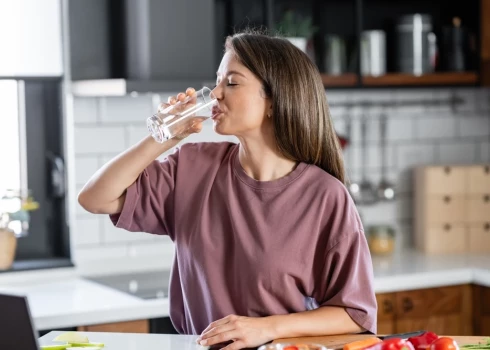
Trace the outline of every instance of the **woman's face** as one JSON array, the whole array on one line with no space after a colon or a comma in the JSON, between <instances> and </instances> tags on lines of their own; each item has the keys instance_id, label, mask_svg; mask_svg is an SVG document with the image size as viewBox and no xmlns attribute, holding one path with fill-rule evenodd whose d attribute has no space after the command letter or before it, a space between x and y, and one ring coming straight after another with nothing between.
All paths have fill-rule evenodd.
<instances>
[{"instance_id":1,"label":"woman's face","mask_svg":"<svg viewBox=\"0 0 490 350\"><path fill-rule=\"evenodd\" d=\"M246 136L257 136L266 125L271 125L271 119L266 116L271 113L271 104L270 99L265 97L260 80L236 59L233 52L227 51L223 57L217 73L216 87L213 91L217 98L219 103L219 108L213 118L215 131L219 134L225 135Z\"/></svg>"}]
</instances>

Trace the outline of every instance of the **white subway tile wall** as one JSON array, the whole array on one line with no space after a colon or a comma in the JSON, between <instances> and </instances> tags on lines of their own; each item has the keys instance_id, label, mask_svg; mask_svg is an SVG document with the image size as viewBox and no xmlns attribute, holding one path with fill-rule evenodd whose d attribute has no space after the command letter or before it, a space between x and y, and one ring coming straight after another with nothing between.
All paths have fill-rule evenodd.
<instances>
[{"instance_id":1,"label":"white subway tile wall","mask_svg":"<svg viewBox=\"0 0 490 350\"><path fill-rule=\"evenodd\" d=\"M353 121L353 136L345 153L347 170L351 180L361 181L363 154L360 139L360 117L368 118L367 162L366 177L376 185L381 178L380 135L380 118L383 112L388 115L387 136L387 177L396 184L397 196L396 201L368 206L358 206L367 230L372 224L391 224L396 226L398 238L397 246L412 242L413 199L413 167L423 164L461 164L490 161L490 90L469 88L459 89L440 88L436 89L390 89L335 91L327 90L327 99L332 106L330 111L337 131L344 136L346 131L346 119L349 115ZM172 93L164 93L122 97L100 98L75 98L75 185L77 192L97 169L120 152L135 144L147 135L146 118L156 111L158 103L165 101ZM76 264L96 266L99 261L115 260L133 264L142 259L158 261L159 266L171 266L173 258L173 245L168 238L144 233L131 233L114 227L106 215L95 215L88 213L77 204L76 222L72 227L74 254ZM189 137L183 142L218 141L237 141L236 137L217 135L212 128L212 122L206 121L201 133ZM369 108L357 106L347 109L338 103L367 101L372 104ZM453 96L461 97L465 102L456 106L446 102L435 104L435 100L448 99ZM404 107L400 103L418 100L420 102ZM381 107L382 102L394 102L395 106ZM125 271L124 264L115 264ZM158 158L163 159L170 151Z\"/></svg>"}]
</instances>

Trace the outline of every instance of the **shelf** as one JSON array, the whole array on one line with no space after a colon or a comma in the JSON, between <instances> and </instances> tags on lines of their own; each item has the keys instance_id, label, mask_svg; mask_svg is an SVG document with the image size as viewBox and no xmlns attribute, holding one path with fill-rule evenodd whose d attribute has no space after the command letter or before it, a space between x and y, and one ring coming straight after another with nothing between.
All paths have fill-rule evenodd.
<instances>
[{"instance_id":1,"label":"shelf","mask_svg":"<svg viewBox=\"0 0 490 350\"><path fill-rule=\"evenodd\" d=\"M416 85L414 86L423 85L469 85L478 83L478 75L474 72L437 72L439 73L426 74L421 76L417 76L409 74L399 73L390 73L379 77L367 76L362 77L362 82L364 86L407 86Z\"/></svg>"},{"instance_id":2,"label":"shelf","mask_svg":"<svg viewBox=\"0 0 490 350\"><path fill-rule=\"evenodd\" d=\"M349 73L345 74L336 76L333 75L321 74L322 80L325 87L343 87L356 86L358 83L358 78L356 74L354 73Z\"/></svg>"}]
</instances>

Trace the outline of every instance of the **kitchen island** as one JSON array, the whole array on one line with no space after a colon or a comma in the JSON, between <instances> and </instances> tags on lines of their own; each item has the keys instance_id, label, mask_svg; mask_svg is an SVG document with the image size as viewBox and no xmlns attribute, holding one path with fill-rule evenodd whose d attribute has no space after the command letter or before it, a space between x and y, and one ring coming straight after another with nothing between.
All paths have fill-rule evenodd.
<instances>
[{"instance_id":1,"label":"kitchen island","mask_svg":"<svg viewBox=\"0 0 490 350\"><path fill-rule=\"evenodd\" d=\"M101 342L105 345L104 349L110 350L114 349L121 350L201 350L208 348L198 345L196 342L197 336L183 335L132 334L122 333L106 333L84 332L91 342ZM278 339L274 343L280 342L309 343L323 344L329 348L338 348L347 343L373 336L371 335L337 335L335 336L311 337L302 338ZM485 341L485 337L462 337L454 336L453 338L457 341L459 345L472 344ZM51 332L40 338L40 345L48 345L53 344L52 340L64 332Z\"/></svg>"}]
</instances>

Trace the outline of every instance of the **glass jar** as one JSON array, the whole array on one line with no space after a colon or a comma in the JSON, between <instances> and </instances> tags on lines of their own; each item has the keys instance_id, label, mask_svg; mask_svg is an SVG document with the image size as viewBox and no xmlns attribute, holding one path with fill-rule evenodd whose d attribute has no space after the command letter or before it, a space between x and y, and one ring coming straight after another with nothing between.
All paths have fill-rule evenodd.
<instances>
[{"instance_id":1,"label":"glass jar","mask_svg":"<svg viewBox=\"0 0 490 350\"><path fill-rule=\"evenodd\" d=\"M368 228L367 235L367 239L370 250L372 254L379 255L388 255L393 253L395 246L395 231L393 227L389 225L373 225Z\"/></svg>"}]
</instances>

